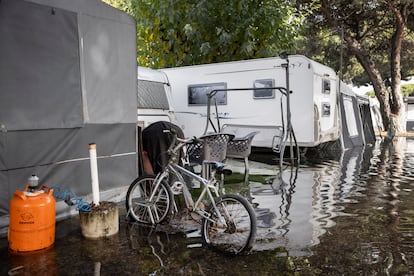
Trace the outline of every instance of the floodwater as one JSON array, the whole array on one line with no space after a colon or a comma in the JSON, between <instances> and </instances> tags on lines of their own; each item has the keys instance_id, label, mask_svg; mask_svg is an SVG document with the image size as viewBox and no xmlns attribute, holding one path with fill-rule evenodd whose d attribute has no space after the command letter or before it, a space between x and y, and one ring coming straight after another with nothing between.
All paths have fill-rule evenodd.
<instances>
[{"instance_id":1,"label":"floodwater","mask_svg":"<svg viewBox=\"0 0 414 276\"><path fill-rule=\"evenodd\" d=\"M0 239L0 275L244 275L414 275L414 140L399 138L391 143L378 140L376 144L363 149L359 148L326 157L321 156L303 159L299 167L284 166L281 174L278 166L269 162L257 162L257 158L250 163L250 174L248 183L225 183L225 191L240 193L251 201L255 207L258 225L256 242L252 252L245 256L230 257L202 246L197 225L187 216L178 216L168 225L151 228L128 222L125 218L125 211L121 203L119 233L111 238L90 241L81 236L78 217L56 223L56 242L52 248L37 252L18 255L9 252L6 238ZM242 164L232 160L229 165L242 170Z\"/></svg>"}]
</instances>

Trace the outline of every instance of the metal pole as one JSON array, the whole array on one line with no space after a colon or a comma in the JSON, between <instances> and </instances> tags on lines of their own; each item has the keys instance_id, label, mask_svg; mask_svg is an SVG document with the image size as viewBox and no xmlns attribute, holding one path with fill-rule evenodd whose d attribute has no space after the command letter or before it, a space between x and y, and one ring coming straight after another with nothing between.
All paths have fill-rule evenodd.
<instances>
[{"instance_id":1,"label":"metal pole","mask_svg":"<svg viewBox=\"0 0 414 276\"><path fill-rule=\"evenodd\" d=\"M294 158L293 141L295 145L297 150L296 152L297 158L297 162L299 165L299 160L300 156L299 149L297 145L296 139L291 122L290 96L290 88L289 67L289 59L287 54L284 53L280 56L286 60L286 63L281 65L281 66L285 68L286 76L286 88L287 92L286 96L287 108L287 131L286 135L289 140L290 150L290 155L292 166L294 163ZM283 154L281 150L281 154L280 163L284 162L283 161ZM282 150L284 151L284 146Z\"/></svg>"},{"instance_id":2,"label":"metal pole","mask_svg":"<svg viewBox=\"0 0 414 276\"><path fill-rule=\"evenodd\" d=\"M99 185L98 174L97 159L96 144L94 143L90 143L89 146L90 160L92 189L93 200L92 200L95 205L99 205L100 200Z\"/></svg>"},{"instance_id":3,"label":"metal pole","mask_svg":"<svg viewBox=\"0 0 414 276\"><path fill-rule=\"evenodd\" d=\"M294 157L292 139L292 130L291 119L290 100L290 87L289 68L289 59L287 56L286 59L287 65L285 69L286 71L286 78L287 98L287 122L288 126L287 127L289 137L290 151L291 164L293 165L294 163Z\"/></svg>"}]
</instances>

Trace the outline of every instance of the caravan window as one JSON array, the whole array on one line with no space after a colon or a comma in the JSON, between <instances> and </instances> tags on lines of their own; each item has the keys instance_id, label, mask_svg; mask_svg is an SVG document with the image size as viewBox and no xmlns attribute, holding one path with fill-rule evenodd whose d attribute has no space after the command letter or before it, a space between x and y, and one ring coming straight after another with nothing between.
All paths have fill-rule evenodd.
<instances>
[{"instance_id":1,"label":"caravan window","mask_svg":"<svg viewBox=\"0 0 414 276\"><path fill-rule=\"evenodd\" d=\"M263 89L266 88L274 87L274 79L263 79L259 80L255 80L254 83L254 88L261 88L253 91L253 98L257 99L264 98L273 98L275 97L273 89Z\"/></svg>"},{"instance_id":2,"label":"caravan window","mask_svg":"<svg viewBox=\"0 0 414 276\"><path fill-rule=\"evenodd\" d=\"M322 93L327 94L329 94L331 90L331 84L329 79L323 79L322 89Z\"/></svg>"},{"instance_id":3,"label":"caravan window","mask_svg":"<svg viewBox=\"0 0 414 276\"><path fill-rule=\"evenodd\" d=\"M219 89L226 89L227 87L226 83L214 83L210 84L190 85L188 88L188 101L189 105L207 105L208 98L207 97L208 93L214 90ZM218 91L212 99L212 103L215 103L215 100L218 105L226 105L227 103L227 91Z\"/></svg>"},{"instance_id":4,"label":"caravan window","mask_svg":"<svg viewBox=\"0 0 414 276\"><path fill-rule=\"evenodd\" d=\"M322 103L322 109L321 116L326 117L326 116L330 116L331 114L331 110L330 103L328 102L324 103Z\"/></svg>"}]
</instances>

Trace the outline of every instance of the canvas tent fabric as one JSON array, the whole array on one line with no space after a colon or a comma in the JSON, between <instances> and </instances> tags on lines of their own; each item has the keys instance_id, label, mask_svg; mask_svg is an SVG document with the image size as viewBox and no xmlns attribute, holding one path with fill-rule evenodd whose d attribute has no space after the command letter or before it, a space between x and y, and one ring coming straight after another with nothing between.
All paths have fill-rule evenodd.
<instances>
[{"instance_id":1,"label":"canvas tent fabric","mask_svg":"<svg viewBox=\"0 0 414 276\"><path fill-rule=\"evenodd\" d=\"M49 3L48 5L18 0L2 0L0 12L0 34L4 43L0 43L0 73L2 77L0 84L0 122L5 130L40 129L80 127L85 123L118 123L125 122L134 123L136 119L136 94L132 95L129 90L136 88L136 79L131 76L131 71L136 73L136 61L130 54L135 51L135 24L131 17L127 21L124 14L98 1L63 1L35 1ZM76 3L89 3L94 5L90 11L81 11ZM121 15L117 18L104 16L110 12ZM48 116L57 106L60 110L52 116ZM69 7L59 8L59 4L67 4L71 3ZM15 107L10 110L11 104ZM124 100L128 97L129 101Z\"/></svg>"},{"instance_id":2,"label":"canvas tent fabric","mask_svg":"<svg viewBox=\"0 0 414 276\"><path fill-rule=\"evenodd\" d=\"M82 127L82 105L80 76L79 53L77 31L77 18L76 13L68 11L56 9L53 15L47 7L24 1L9 1L1 1L0 16L0 35L2 39L0 46L0 72L2 81L0 83L0 122L6 130L39 129L70 127ZM65 110L52 116L46 116L51 110L50 104L65 102L65 105L58 105Z\"/></svg>"},{"instance_id":3,"label":"canvas tent fabric","mask_svg":"<svg viewBox=\"0 0 414 276\"><path fill-rule=\"evenodd\" d=\"M376 137L373 125L373 119L371 115L371 108L369 99L361 96L357 96L359 108L360 110L363 127L364 135L365 140L366 144L372 144L376 141Z\"/></svg>"},{"instance_id":4,"label":"canvas tent fabric","mask_svg":"<svg viewBox=\"0 0 414 276\"><path fill-rule=\"evenodd\" d=\"M111 192L128 186L137 174L137 139L136 128L137 112L136 26L135 21L128 15L97 0L0 0L0 9L0 107L0 232L7 223L9 203L14 191L24 189L28 177L34 173L40 177L40 184L55 185L72 190L78 195L87 197L91 193L88 143L97 143L100 190L109 198L119 196Z\"/></svg>"},{"instance_id":5,"label":"canvas tent fabric","mask_svg":"<svg viewBox=\"0 0 414 276\"><path fill-rule=\"evenodd\" d=\"M341 113L342 129L341 137L344 148L349 148L367 145L368 144L372 144L375 140L375 135L373 130L372 121L370 114L370 107L369 100L357 95L348 87L345 84L341 83L339 101Z\"/></svg>"}]
</instances>

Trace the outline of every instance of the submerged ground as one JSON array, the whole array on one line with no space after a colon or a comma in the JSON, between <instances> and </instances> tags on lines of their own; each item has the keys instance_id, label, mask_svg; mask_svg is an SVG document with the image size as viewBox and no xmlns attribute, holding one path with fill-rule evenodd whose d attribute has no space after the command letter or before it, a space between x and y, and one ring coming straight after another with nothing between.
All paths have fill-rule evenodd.
<instances>
[{"instance_id":1,"label":"submerged ground","mask_svg":"<svg viewBox=\"0 0 414 276\"><path fill-rule=\"evenodd\" d=\"M258 221L258 235L253 251L247 256L229 257L202 246L197 224L186 215L178 216L168 225L152 228L132 223L125 219L124 203L119 203L120 217L119 233L111 238L90 241L81 236L78 216L56 223L56 240L53 247L47 250L18 255L9 252L7 238L0 238L0 275L206 275L410 275L414 273L414 174L414 140L400 138L393 143L385 143L379 139L375 145L346 151L341 154L303 159L299 168L286 166L281 174L278 166L269 162L272 158L252 155L251 169L248 183L243 183L243 175L236 175L226 180L225 188L227 192L240 193L253 203ZM242 162L230 161L229 165L236 171L243 170Z\"/></svg>"}]
</instances>

